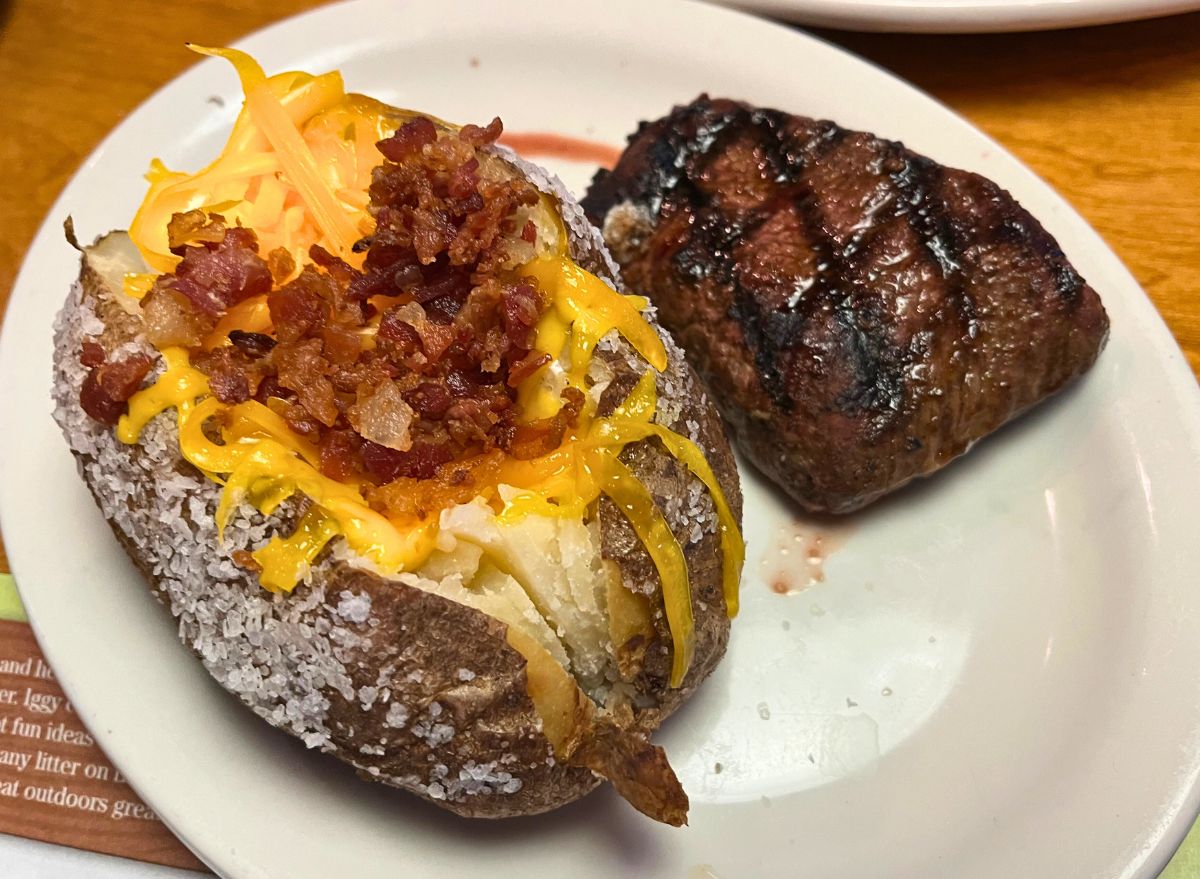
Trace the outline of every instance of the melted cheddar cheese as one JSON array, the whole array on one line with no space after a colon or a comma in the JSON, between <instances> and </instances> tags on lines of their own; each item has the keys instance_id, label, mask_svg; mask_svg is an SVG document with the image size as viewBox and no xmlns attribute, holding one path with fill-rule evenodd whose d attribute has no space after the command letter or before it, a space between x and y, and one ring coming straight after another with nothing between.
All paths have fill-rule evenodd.
<instances>
[{"instance_id":1,"label":"melted cheddar cheese","mask_svg":"<svg viewBox=\"0 0 1200 879\"><path fill-rule=\"evenodd\" d=\"M557 449L535 460L504 459L495 473L495 485L485 493L499 521L510 522L531 514L581 518L591 514L603 494L625 515L658 569L674 650L671 685L679 686L690 664L694 638L688 570L683 551L649 491L618 458L625 445L654 438L706 485L717 511L724 565L724 591L730 615L736 614L738 578L744 554L741 535L703 452L690 440L652 421L657 407L656 375L667 368L667 352L657 332L642 316L646 300L620 294L569 258L567 232L551 200L544 198L551 250L514 269L537 283L549 301L536 329L535 348L553 359L516 389L519 415L526 422L556 414L566 385L588 392L588 372L598 343L613 330L620 334L650 366L627 397L610 415L598 416L596 400L589 396L572 432ZM201 207L255 229L262 251L284 246L300 264L314 242L350 261L352 243L371 229L366 196L371 169L381 160L373 144L412 115L343 91L340 74L283 73L267 78L255 61L235 50L196 49L234 62L247 97L225 150L215 162L193 176L169 171L156 161L149 174L150 188L130 232L152 269L169 273L178 261L167 249L166 226L174 213ZM222 534L244 502L268 516L295 494L311 502L290 537L276 536L253 554L264 589L292 591L325 546L337 536L385 574L417 569L434 551L439 529L438 512L421 519L389 519L369 506L358 483L336 481L320 473L317 448L291 430L280 414L255 400L227 406L211 395L206 375L191 366L185 349L168 347L161 352L166 367L154 384L134 395L116 433L124 443L134 444L149 421L169 409L176 409L182 457L224 488L215 518ZM271 318L261 295L233 307L203 345L207 350L224 343L231 329L268 332ZM153 282L154 275L127 276L126 293L140 297Z\"/></svg>"}]
</instances>

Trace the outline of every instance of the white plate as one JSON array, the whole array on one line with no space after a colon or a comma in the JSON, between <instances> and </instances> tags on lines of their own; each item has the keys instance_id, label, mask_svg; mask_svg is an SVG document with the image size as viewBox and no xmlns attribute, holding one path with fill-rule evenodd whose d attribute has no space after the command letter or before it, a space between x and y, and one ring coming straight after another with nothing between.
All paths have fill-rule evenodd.
<instances>
[{"instance_id":1,"label":"white plate","mask_svg":"<svg viewBox=\"0 0 1200 879\"><path fill-rule=\"evenodd\" d=\"M1200 0L711 0L808 25L869 31L935 33L969 33L1047 30L1105 24L1165 16L1200 9Z\"/></svg>"},{"instance_id":2,"label":"white plate","mask_svg":"<svg viewBox=\"0 0 1200 879\"><path fill-rule=\"evenodd\" d=\"M711 6L633 0L573 6L559 0L493 5L376 1L316 10L244 41L269 69L341 67L351 87L450 118L481 121L500 111L511 130L548 130L617 143L634 125L705 89L867 128L1000 181L1041 219L1104 298L1114 325L1109 347L1087 379L928 483L855 518L847 543L828 560L825 582L792 597L774 594L767 582L792 513L750 473L745 474L750 549L742 613L720 671L660 735L692 798L691 827L680 831L652 824L605 791L547 817L494 823L460 821L402 793L362 783L333 760L310 754L233 703L187 654L97 513L49 416L50 324L76 269L59 227L69 212L85 237L125 223L142 194L141 174L154 154L172 166L199 167L216 151L237 109L234 75L223 62L204 61L132 114L93 154L56 204L27 256L10 307L0 352L0 396L21 418L0 433L0 508L10 556L41 643L84 721L145 799L214 869L230 877L321 877L546 876L749 877L1152 877L1166 861L1200 805L1200 600L1194 581L1200 566L1200 394L1180 352L1132 277L1078 215L1012 157L946 109L868 64L795 32ZM570 185L582 188L590 168L563 164Z\"/></svg>"}]
</instances>

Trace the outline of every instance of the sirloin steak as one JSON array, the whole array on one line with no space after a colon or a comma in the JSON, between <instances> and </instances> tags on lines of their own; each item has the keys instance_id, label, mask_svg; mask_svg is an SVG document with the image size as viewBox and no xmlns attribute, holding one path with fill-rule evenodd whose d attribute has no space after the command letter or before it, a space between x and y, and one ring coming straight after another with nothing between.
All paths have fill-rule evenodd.
<instances>
[{"instance_id":1,"label":"sirloin steak","mask_svg":"<svg viewBox=\"0 0 1200 879\"><path fill-rule=\"evenodd\" d=\"M703 96L660 120L641 124L613 171L599 171L583 203L591 222L601 226L629 288L649 296L703 378L748 458L808 510L842 512L853 510L963 454L972 443L1088 370L1104 344L1109 322L1098 295L1071 266L1053 238L1009 193L977 174L945 167L894 142L804 117Z\"/></svg>"}]
</instances>

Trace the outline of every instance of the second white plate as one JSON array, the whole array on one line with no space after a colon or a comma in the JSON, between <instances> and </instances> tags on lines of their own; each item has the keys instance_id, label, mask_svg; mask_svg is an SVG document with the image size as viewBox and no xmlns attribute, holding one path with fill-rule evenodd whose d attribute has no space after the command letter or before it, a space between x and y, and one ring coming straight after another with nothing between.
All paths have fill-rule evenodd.
<instances>
[{"instance_id":1,"label":"second white plate","mask_svg":"<svg viewBox=\"0 0 1200 879\"><path fill-rule=\"evenodd\" d=\"M944 33L967 33L1046 30L1096 25L1158 17L1200 9L1199 0L712 0L803 24L866 31Z\"/></svg>"}]
</instances>

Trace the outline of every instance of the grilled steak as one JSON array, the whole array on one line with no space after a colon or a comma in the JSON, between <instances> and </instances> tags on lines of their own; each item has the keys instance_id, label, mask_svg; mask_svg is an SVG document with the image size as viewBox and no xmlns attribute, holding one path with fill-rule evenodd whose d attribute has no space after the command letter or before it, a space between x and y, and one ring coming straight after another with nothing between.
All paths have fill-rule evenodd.
<instances>
[{"instance_id":1,"label":"grilled steak","mask_svg":"<svg viewBox=\"0 0 1200 879\"><path fill-rule=\"evenodd\" d=\"M613 172L600 171L583 202L591 220L602 228L630 288L649 296L705 380L748 458L809 510L851 511L961 455L972 443L1088 370L1105 342L1109 322L1098 296L1071 266L1053 238L1008 193L980 175L949 169L894 142L820 121L704 96L658 121L641 124Z\"/></svg>"}]
</instances>

